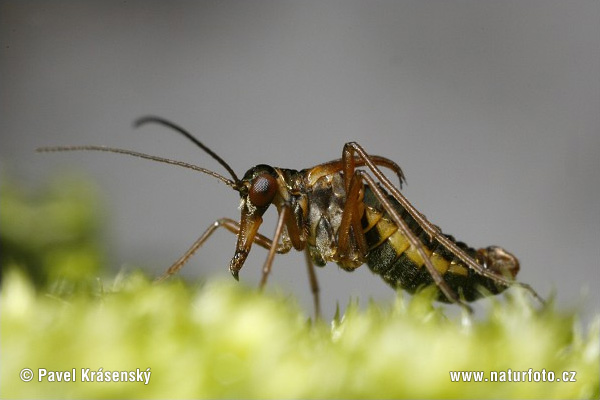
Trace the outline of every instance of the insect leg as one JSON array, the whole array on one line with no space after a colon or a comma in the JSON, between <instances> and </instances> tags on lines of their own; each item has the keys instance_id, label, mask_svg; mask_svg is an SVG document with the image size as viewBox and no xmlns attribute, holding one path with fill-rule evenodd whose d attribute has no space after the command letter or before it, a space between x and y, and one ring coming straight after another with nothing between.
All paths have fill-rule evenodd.
<instances>
[{"instance_id":1,"label":"insect leg","mask_svg":"<svg viewBox=\"0 0 600 400\"><path fill-rule=\"evenodd\" d=\"M347 261L346 266L351 269L357 267L361 264L366 256L368 249L360 221L360 217L358 208L360 199L360 190L363 185L361 177L357 174L358 170L353 172L346 198L346 202L342 213L342 217L338 231L338 251L342 261ZM348 259L351 255L350 248L350 231L352 230L359 255L359 260Z\"/></svg>"},{"instance_id":2,"label":"insect leg","mask_svg":"<svg viewBox=\"0 0 600 400\"><path fill-rule=\"evenodd\" d=\"M308 247L306 247L304 252L308 271L309 281L313 297L313 301L315 309L315 317L318 319L321 315L320 304L319 287L315 269Z\"/></svg>"},{"instance_id":3,"label":"insect leg","mask_svg":"<svg viewBox=\"0 0 600 400\"><path fill-rule=\"evenodd\" d=\"M294 217L291 214L291 209L289 205L285 204L280 208L277 226L273 238L268 256L263 267L263 273L259 287L263 289L266 284L268 276L270 273L275 253L278 246L277 245L283 233L285 225L290 226L290 222L289 219ZM319 287L313 263L307 247L304 248L307 265L309 278L315 309L315 317L320 318L320 308ZM288 234L293 235L293 231L288 229Z\"/></svg>"},{"instance_id":4,"label":"insect leg","mask_svg":"<svg viewBox=\"0 0 600 400\"><path fill-rule=\"evenodd\" d=\"M278 221L271 245L269 249L268 255L263 267L263 272L259 287L262 289L265 285L269 274L271 270L273 259L277 249L279 241L283 232L286 220L290 214L290 207L287 205L283 205L280 210Z\"/></svg>"},{"instance_id":5,"label":"insect leg","mask_svg":"<svg viewBox=\"0 0 600 400\"><path fill-rule=\"evenodd\" d=\"M326 175L329 175L344 170L344 164L343 159L338 159L310 168L307 174L307 180L310 185L314 184L317 180ZM389 169L396 174L399 180L399 186L402 187L402 185L406 180L402 170L395 162L387 158L375 155L369 155L369 160L372 164ZM365 161L359 156L355 156L355 167L362 167L366 165Z\"/></svg>"},{"instance_id":6,"label":"insect leg","mask_svg":"<svg viewBox=\"0 0 600 400\"><path fill-rule=\"evenodd\" d=\"M406 181L406 177L404 176L403 172L400 167L400 166L391 160L380 156L369 156L371 160L375 165L385 167L393 171L397 175L399 179L400 187L401 188L403 183Z\"/></svg>"},{"instance_id":7,"label":"insect leg","mask_svg":"<svg viewBox=\"0 0 600 400\"><path fill-rule=\"evenodd\" d=\"M155 280L155 282L162 282L172 275L179 271L189 259L204 243L214 232L217 228L222 227L235 234L239 234L240 226L237 221L227 218L222 218L212 223L206 230L192 245L177 261L170 266L164 274ZM269 249L272 247L272 242L269 238L257 233L253 242L264 248ZM284 246L280 246L275 250L279 253L284 253L290 250Z\"/></svg>"},{"instance_id":8,"label":"insect leg","mask_svg":"<svg viewBox=\"0 0 600 400\"><path fill-rule=\"evenodd\" d=\"M423 245L410 229L406 223L401 217L385 195L382 190L368 173L361 171L356 171L366 182L381 203L401 232L409 241L416 250L423 260L426 268L437 286L450 302L459 304L464 309L471 313L472 311L471 307L462 301L454 291L450 288L441 275L434 267L430 259L424 250Z\"/></svg>"},{"instance_id":9,"label":"insect leg","mask_svg":"<svg viewBox=\"0 0 600 400\"><path fill-rule=\"evenodd\" d=\"M530 285L508 279L489 270L480 265L465 252L440 232L438 228L427 220L424 215L420 213L390 181L375 164L363 148L357 142L349 142L344 145L344 153L345 157L354 158L354 153L358 154L358 156L377 178L382 184L396 199L430 237L435 239L451 251L470 268L479 274L507 287L514 285L519 286L530 292L532 296L538 300L541 304L545 304L545 302Z\"/></svg>"},{"instance_id":10,"label":"insect leg","mask_svg":"<svg viewBox=\"0 0 600 400\"><path fill-rule=\"evenodd\" d=\"M356 182L360 182L364 179L371 188L373 192L391 217L402 233L416 250L423 260L424 264L435 283L446 297L453 303L457 303L470 312L472 311L470 307L463 302L444 280L441 275L435 268L424 250L423 245L410 229L406 223L401 217L371 176L364 172L359 170L354 171L356 159L351 142L344 146L342 158L346 190L348 194L347 203L351 200L351 191ZM387 179L370 159L363 150L364 156L357 151L363 162L370 168L374 168L386 179ZM344 222L344 214L340 228L340 232ZM346 213L346 206L343 213Z\"/></svg>"}]
</instances>

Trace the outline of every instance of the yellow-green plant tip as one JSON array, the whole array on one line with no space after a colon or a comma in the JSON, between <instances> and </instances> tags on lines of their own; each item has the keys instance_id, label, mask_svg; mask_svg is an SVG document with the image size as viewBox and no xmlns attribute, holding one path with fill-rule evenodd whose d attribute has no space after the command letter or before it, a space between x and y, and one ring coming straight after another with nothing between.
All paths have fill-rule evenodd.
<instances>
[{"instance_id":1,"label":"yellow-green plant tip","mask_svg":"<svg viewBox=\"0 0 600 400\"><path fill-rule=\"evenodd\" d=\"M472 320L467 330L458 318L445 317L439 307L424 304L432 299L424 292L408 300L409 306L405 307L402 300L386 305L373 303L363 311L352 302L338 322L330 326L324 323L307 324L307 315L288 297L258 291L230 281L214 281L192 287L176 280L156 285L139 273L123 274L118 283L104 282L101 291L97 285L93 294L75 293L63 298L38 292L23 274L7 274L2 290L2 360L0 397L7 398L371 398L591 398L598 395L599 319L585 329L573 322L575 316L548 309L538 313L534 304L508 301L495 303L486 315ZM81 369L120 371L151 370L149 383L131 382L22 382L18 374L25 368L58 371L77 369L81 380ZM491 371L526 371L530 368L556 372L575 371L577 382L451 382L450 371L483 371L488 378Z\"/></svg>"}]
</instances>

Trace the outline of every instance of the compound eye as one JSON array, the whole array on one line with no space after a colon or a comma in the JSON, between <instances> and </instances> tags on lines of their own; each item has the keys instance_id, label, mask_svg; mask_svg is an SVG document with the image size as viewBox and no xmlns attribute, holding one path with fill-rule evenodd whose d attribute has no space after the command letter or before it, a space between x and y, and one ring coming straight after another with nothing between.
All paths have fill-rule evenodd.
<instances>
[{"instance_id":1,"label":"compound eye","mask_svg":"<svg viewBox=\"0 0 600 400\"><path fill-rule=\"evenodd\" d=\"M257 176L252 181L248 195L251 202L256 206L260 207L267 206L272 200L277 190L277 184L276 179L269 174L265 173Z\"/></svg>"}]
</instances>

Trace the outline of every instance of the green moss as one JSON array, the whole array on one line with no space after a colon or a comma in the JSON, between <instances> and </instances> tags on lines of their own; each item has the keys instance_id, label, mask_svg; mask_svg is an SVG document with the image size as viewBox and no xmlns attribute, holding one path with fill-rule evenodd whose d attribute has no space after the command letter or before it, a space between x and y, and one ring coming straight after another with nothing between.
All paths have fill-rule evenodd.
<instances>
[{"instance_id":1,"label":"green moss","mask_svg":"<svg viewBox=\"0 0 600 400\"><path fill-rule=\"evenodd\" d=\"M25 273L37 287L45 287L58 282L69 287L85 282L85 278L100 273L104 260L100 237L102 229L101 207L98 200L98 191L87 179L73 175L57 178L43 187L34 189L25 187L10 179L4 174L0 174L0 245L2 252L1 263L2 277L10 270L16 269Z\"/></svg>"},{"instance_id":2,"label":"green moss","mask_svg":"<svg viewBox=\"0 0 600 400\"><path fill-rule=\"evenodd\" d=\"M599 398L600 317L596 317L588 327L581 327L575 311L558 311L552 304L541 310L526 295L512 288L503 301L493 302L483 315L450 318L432 304L432 292L427 290L407 300L401 294L393 305L372 304L363 311L352 303L342 316L331 321L312 321L289 296L264 293L230 281L194 286L175 279L155 286L141 273L122 274L103 281L97 278L103 264L98 235L97 204L86 185L60 183L62 195L50 189L34 201L28 196L2 191L2 244L10 244L10 262L6 262L3 248L0 330L1 347L0 398L447 398ZM488 379L491 371L529 371L547 370L562 379L562 371L576 371L575 382L451 382L450 371L482 371ZM82 382L84 369L103 372L150 370L149 382ZM51 371L76 371L76 382L50 382L48 378L38 381L41 368ZM35 373L31 382L22 382L20 372L27 367ZM51 227L31 228L51 220ZM18 220L30 227L24 234ZM5 210L6 198L15 203ZM49 206L53 197L61 206Z\"/></svg>"},{"instance_id":3,"label":"green moss","mask_svg":"<svg viewBox=\"0 0 600 400\"><path fill-rule=\"evenodd\" d=\"M93 293L72 295L68 300L39 293L21 274L11 274L6 279L2 292L2 397L19 398L238 398L591 398L598 395L599 319L584 333L571 315L560 313L550 308L538 312L519 296L493 306L483 321L475 321L465 315L462 321L448 319L431 305L430 297L426 292L405 303L401 296L393 306L385 307L373 304L364 312L351 305L343 317L330 325L322 321L312 324L291 299L257 292L238 284L218 282L192 287L176 281L154 286L139 273L115 280L111 288L99 288ZM490 371L506 371L510 368L514 371L553 371L560 378L563 371L576 371L577 382L501 382L495 383L451 382L450 371L484 371L488 378ZM108 371L151 370L149 383L129 382L81 382L81 368ZM37 382L38 368L56 371L77 370L79 382ZM29 367L36 374L33 382L21 382L18 372Z\"/></svg>"}]
</instances>

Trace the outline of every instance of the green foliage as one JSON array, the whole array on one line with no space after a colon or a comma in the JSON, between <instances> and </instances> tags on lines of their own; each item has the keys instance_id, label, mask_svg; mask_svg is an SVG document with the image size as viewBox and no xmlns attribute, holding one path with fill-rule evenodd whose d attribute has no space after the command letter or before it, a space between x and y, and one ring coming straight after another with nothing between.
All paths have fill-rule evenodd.
<instances>
[{"instance_id":1,"label":"green foliage","mask_svg":"<svg viewBox=\"0 0 600 400\"><path fill-rule=\"evenodd\" d=\"M231 281L191 285L175 279L156 286L140 273L123 274L103 281L96 277L103 262L97 239L98 216L92 211L97 205L88 187L61 183L58 195L52 188L34 202L14 188L2 190L2 245L10 244L7 261L3 250L3 268L12 265L2 281L0 325L1 342L0 397L5 398L518 398L595 398L599 397L600 317L593 320L589 327L582 327L575 312L558 311L552 304L543 309L531 304L530 297L512 288L504 301L491 302L484 315L449 318L432 303L432 292L427 290L407 300L401 294L393 305L371 304L365 311L352 304L334 321L313 321L288 297L260 292ZM529 371L551 371L561 380L563 371L575 371L576 382L451 382L450 371L483 371L488 379L491 371ZM85 368L92 372L137 371L151 372L148 382L83 382ZM76 371L76 382L51 382L47 376L39 383L40 367L50 371ZM19 373L27 367L35 374L31 382L22 382ZM27 231L11 218L23 221Z\"/></svg>"},{"instance_id":2,"label":"green foliage","mask_svg":"<svg viewBox=\"0 0 600 400\"><path fill-rule=\"evenodd\" d=\"M475 321L465 315L462 321L449 320L433 306L427 293L416 296L408 303L399 298L393 306L385 307L373 304L364 312L351 305L342 318L330 325L322 321L311 323L289 298L258 293L239 284L214 282L203 286L191 287L177 281L154 286L139 273L116 279L110 288L98 287L94 293L78 293L67 300L39 293L21 274L7 276L2 293L2 397L26 398L318 398L591 398L598 395L599 320L585 333L573 320L573 315L560 313L550 308L538 312L519 295L505 304L495 303L483 321ZM554 371L560 378L563 371L576 371L577 382L501 382L495 383L451 382L449 371L485 371L505 371L510 368L514 371ZM108 371L152 370L149 382L81 382L81 368ZM78 382L37 382L38 368L56 371L77 370ZM33 382L20 382L19 370L30 367L36 374Z\"/></svg>"},{"instance_id":3,"label":"green foliage","mask_svg":"<svg viewBox=\"0 0 600 400\"><path fill-rule=\"evenodd\" d=\"M60 283L69 287L85 282L86 277L97 275L104 264L100 242L101 220L97 189L84 178L72 176L60 178L37 190L29 190L9 179L5 175L1 175L0 194L0 245L2 252L1 263L2 277L9 271L15 269L25 272L36 286L44 287L51 283Z\"/></svg>"}]
</instances>

